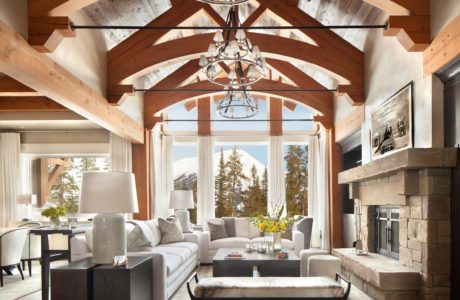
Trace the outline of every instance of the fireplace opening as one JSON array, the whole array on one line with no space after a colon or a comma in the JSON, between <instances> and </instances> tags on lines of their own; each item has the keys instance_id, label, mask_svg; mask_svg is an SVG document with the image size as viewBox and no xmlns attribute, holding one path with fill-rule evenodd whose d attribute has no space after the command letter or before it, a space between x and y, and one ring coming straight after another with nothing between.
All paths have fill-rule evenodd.
<instances>
[{"instance_id":1,"label":"fireplace opening","mask_svg":"<svg viewBox=\"0 0 460 300\"><path fill-rule=\"evenodd\" d=\"M387 256L397 259L399 259L399 227L400 222L399 220L400 212L398 207L382 206L376 206L375 211L375 217L374 221L375 227L375 247L376 251Z\"/></svg>"}]
</instances>

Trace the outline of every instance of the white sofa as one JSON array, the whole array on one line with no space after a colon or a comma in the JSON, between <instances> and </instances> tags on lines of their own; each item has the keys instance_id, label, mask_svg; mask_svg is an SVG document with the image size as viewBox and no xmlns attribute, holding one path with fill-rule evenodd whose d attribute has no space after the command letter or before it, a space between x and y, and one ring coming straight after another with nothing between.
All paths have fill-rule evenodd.
<instances>
[{"instance_id":1,"label":"white sofa","mask_svg":"<svg viewBox=\"0 0 460 300\"><path fill-rule=\"evenodd\" d=\"M203 225L203 231L200 236L200 257L201 263L208 264L212 262L214 256L220 248L244 248L246 244L253 242L264 241L264 238L258 228L250 223L249 218L214 218L212 219L206 219ZM296 224L294 224L292 232L292 239L282 238L281 244L283 248L288 248L294 251L299 256L301 250L309 246L309 235L308 238L308 246L305 245L304 238L304 233L296 229ZM226 228L229 237L211 241L211 236L207 222L224 224Z\"/></svg>"},{"instance_id":2,"label":"white sofa","mask_svg":"<svg viewBox=\"0 0 460 300\"><path fill-rule=\"evenodd\" d=\"M167 244L160 244L161 238L161 233L158 226L158 221L155 219L147 221L134 221L136 223L151 242L154 247L146 247L132 251L128 251L128 256L151 256L153 259L153 300L165 300L169 299L192 272L200 263L199 257L198 238L197 234L184 234L184 241ZM92 255L91 251L92 247L92 231L90 228L84 236L72 238L71 243L71 251L72 261L76 261ZM128 222L126 225L127 235L136 226Z\"/></svg>"}]
</instances>

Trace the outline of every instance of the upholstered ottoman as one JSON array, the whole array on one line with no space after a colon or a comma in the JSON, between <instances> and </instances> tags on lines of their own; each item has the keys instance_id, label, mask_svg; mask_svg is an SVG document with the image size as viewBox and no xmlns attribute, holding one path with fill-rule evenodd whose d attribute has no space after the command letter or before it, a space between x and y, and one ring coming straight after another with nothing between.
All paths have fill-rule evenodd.
<instances>
[{"instance_id":1,"label":"upholstered ottoman","mask_svg":"<svg viewBox=\"0 0 460 300\"><path fill-rule=\"evenodd\" d=\"M352 284L342 276L338 274L336 280L326 277L218 277L204 278L199 281L195 273L187 282L187 286L189 294L192 300L217 299L298 299L347 299ZM338 276L348 284L346 290L338 281ZM196 282L196 286L193 293L190 285L194 278Z\"/></svg>"},{"instance_id":2,"label":"upholstered ottoman","mask_svg":"<svg viewBox=\"0 0 460 300\"><path fill-rule=\"evenodd\" d=\"M309 249L305 249L300 252L300 271L301 277L307 277L308 275L308 260L311 256L318 255L326 255L330 253L326 250L319 249L315 248L311 248Z\"/></svg>"},{"instance_id":3,"label":"upholstered ottoman","mask_svg":"<svg viewBox=\"0 0 460 300\"><path fill-rule=\"evenodd\" d=\"M336 274L341 272L341 264L340 259L334 256L330 255L316 255L308 258L308 277L321 276L326 276L331 278L335 278Z\"/></svg>"}]
</instances>

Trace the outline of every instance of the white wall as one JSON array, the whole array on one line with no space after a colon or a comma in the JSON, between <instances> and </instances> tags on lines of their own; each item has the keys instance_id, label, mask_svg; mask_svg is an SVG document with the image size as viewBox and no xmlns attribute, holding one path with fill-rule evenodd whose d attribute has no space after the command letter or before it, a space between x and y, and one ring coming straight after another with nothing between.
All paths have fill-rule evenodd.
<instances>
[{"instance_id":1,"label":"white wall","mask_svg":"<svg viewBox=\"0 0 460 300\"><path fill-rule=\"evenodd\" d=\"M28 23L27 22L27 0L0 0L0 20L1 20L14 29L19 33L25 38L27 38L28 29L27 28Z\"/></svg>"},{"instance_id":2,"label":"white wall","mask_svg":"<svg viewBox=\"0 0 460 300\"><path fill-rule=\"evenodd\" d=\"M431 37L434 38L439 32L442 28L451 22L454 18L460 14L460 0L430 0L431 20Z\"/></svg>"}]
</instances>

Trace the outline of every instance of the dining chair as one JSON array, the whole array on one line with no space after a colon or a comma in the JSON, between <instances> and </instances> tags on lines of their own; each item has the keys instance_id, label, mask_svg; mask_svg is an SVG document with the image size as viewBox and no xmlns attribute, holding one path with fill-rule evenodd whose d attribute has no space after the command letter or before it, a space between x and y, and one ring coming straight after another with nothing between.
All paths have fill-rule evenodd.
<instances>
[{"instance_id":1,"label":"dining chair","mask_svg":"<svg viewBox=\"0 0 460 300\"><path fill-rule=\"evenodd\" d=\"M22 280L24 280L24 278L20 262L21 262L21 256L23 248L27 238L28 232L28 228L18 228L7 231L0 235L0 287L3 287L3 269L8 267L12 267L16 266L20 273Z\"/></svg>"},{"instance_id":2,"label":"dining chair","mask_svg":"<svg viewBox=\"0 0 460 300\"><path fill-rule=\"evenodd\" d=\"M25 270L25 265L26 261L30 278L32 275L32 261L41 259L41 237L37 235L29 233L23 248L21 259L22 265L22 269ZM28 229L35 228L33 229L47 227L38 222L29 222L20 225L19 228L30 228Z\"/></svg>"}]
</instances>

